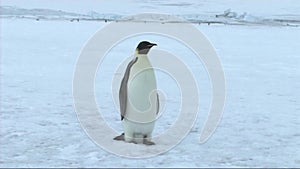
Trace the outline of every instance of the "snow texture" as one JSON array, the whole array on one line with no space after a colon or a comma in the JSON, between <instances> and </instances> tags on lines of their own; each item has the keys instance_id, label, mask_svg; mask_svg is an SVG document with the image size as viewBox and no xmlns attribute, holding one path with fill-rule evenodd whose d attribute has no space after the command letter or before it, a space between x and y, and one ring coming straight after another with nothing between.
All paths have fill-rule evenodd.
<instances>
[{"instance_id":1,"label":"snow texture","mask_svg":"<svg viewBox=\"0 0 300 169\"><path fill-rule=\"evenodd\" d=\"M300 166L300 94L300 59L300 28L298 27L300 18L300 3L296 0L279 1L255 0L242 2L238 0L224 1L213 0L209 1L184 0L170 1L145 0L137 2L130 1L121 5L119 1L76 1L64 0L57 3L34 0L23 1L19 0L1 1L1 49L0 138L0 167L296 167ZM108 24L105 19L112 22L121 17L142 12L168 13L180 16L193 22L196 27L207 36L216 49L224 69L226 80L226 103L221 123L212 137L205 144L199 144L200 132L206 119L211 97L210 81L205 69L193 53L180 43L166 37L151 35L139 36L127 39L114 47L102 62L103 66L98 71L95 81L97 102L104 118L111 127L120 132L122 131L118 110L111 98L111 79L117 66L132 53L139 39L148 39L159 44L159 47L178 55L190 68L195 75L199 86L201 106L195 126L183 141L170 151L152 158L140 159L123 158L105 151L94 143L84 132L79 123L73 107L72 88L72 79L77 57L85 43L98 30ZM173 124L178 113L180 99L179 90L173 79L158 71L158 85L167 95L166 113L160 118L155 128L154 134L158 134L169 128ZM78 18L78 22L69 22Z\"/></svg>"}]
</instances>

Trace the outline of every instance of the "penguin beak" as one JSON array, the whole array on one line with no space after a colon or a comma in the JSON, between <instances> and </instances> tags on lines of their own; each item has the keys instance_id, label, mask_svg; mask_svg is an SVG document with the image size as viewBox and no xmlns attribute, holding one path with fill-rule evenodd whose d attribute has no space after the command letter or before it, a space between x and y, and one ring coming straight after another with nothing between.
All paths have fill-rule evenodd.
<instances>
[{"instance_id":1,"label":"penguin beak","mask_svg":"<svg viewBox=\"0 0 300 169\"><path fill-rule=\"evenodd\" d=\"M153 43L152 43L148 45L150 47L157 46L157 44Z\"/></svg>"}]
</instances>

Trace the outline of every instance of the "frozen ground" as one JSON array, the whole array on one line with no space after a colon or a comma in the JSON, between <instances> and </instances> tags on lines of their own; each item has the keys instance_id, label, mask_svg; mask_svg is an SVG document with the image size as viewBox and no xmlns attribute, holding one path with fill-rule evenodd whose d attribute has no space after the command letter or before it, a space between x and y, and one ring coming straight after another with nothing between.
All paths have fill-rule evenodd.
<instances>
[{"instance_id":1,"label":"frozen ground","mask_svg":"<svg viewBox=\"0 0 300 169\"><path fill-rule=\"evenodd\" d=\"M106 1L96 1L89 0L89 3L80 1L63 0L58 3L51 3L45 2L41 3L37 0L30 0L26 1L16 0L3 0L0 8L1 12L0 14L2 18L22 18L42 20L78 20L105 20L107 21L114 20L123 16L144 12L151 13L165 13L179 16L194 23L212 23L235 24L284 25L299 26L300 22L300 4L295 0L287 0L283 2L279 0L272 0L272 8L269 7L271 1L267 0L250 0L246 1L232 0L224 2L216 0L210 1L203 1L193 0L189 1L183 0L179 0L170 2L165 0L160 1L154 0L132 1L128 1L119 5L120 1L116 0Z\"/></svg>"},{"instance_id":2,"label":"frozen ground","mask_svg":"<svg viewBox=\"0 0 300 169\"><path fill-rule=\"evenodd\" d=\"M141 159L132 159L122 158L104 151L88 138L80 126L73 108L72 89L72 81L75 64L81 49L88 39L99 29L109 23L92 21L69 22L68 20L42 20L9 18L5 17L1 22L1 86L0 155L0 167L185 167L296 167L300 165L300 122L299 118L300 108L300 73L299 69L300 43L300 28L291 26L269 25L233 25L213 24L209 26L204 24L196 25L208 38L215 47L223 65L226 78L226 103L222 120L218 128L211 139L204 144L199 144L199 135L207 114L210 95L208 78L200 62L196 62L191 54L180 48L180 44L168 40L163 37L146 37L153 41L157 40L161 47L183 56L183 60L189 64L192 71L197 72L197 80L203 101L196 124L187 137L177 146L168 152L153 158ZM231 1L227 4L216 1L203 1L202 8L200 3L193 2L207 15L221 14L229 8L235 10L239 13L248 12L255 16L263 18L293 16L299 19L299 2L293 1L282 3L274 0L274 7L268 10L259 10L268 5L266 1L247 1L246 5L237 5L236 1ZM103 115L110 125L120 131L120 124L118 114L108 98L110 90L108 80L112 77L107 76L103 79L100 69L95 83L105 87L95 90L100 107L103 111ZM63 10L72 13L86 14L92 10L100 13L105 8L99 5L68 6L68 1L64 1L60 7L50 4L38 3L32 0L31 6L16 1L3 1L1 5L18 6L22 8L41 8L55 10ZM173 4L163 1L151 1L162 5L146 2L128 5L128 9L132 9L132 13L137 12L135 6L143 6L153 12L168 12L178 8L183 10L178 13L183 14L190 12L196 14L197 8L184 1L178 1ZM121 44L111 51L111 55L117 56L113 62L109 58L103 62L109 65L117 65L116 61L121 61L131 53L138 38L134 38ZM157 134L171 125L173 119L164 116L159 122L155 131ZM177 109L178 98L176 96L169 99L170 105L166 109L170 112ZM116 12L106 9L105 13L111 13L125 15L131 12L115 8ZM161 83L161 87L165 89L168 94L172 94L172 90L176 90L176 86L165 86ZM113 68L106 66L103 71L113 74ZM158 76L169 84L171 80L164 76ZM253 7L261 4L258 10ZM213 7L211 11L207 7ZM113 116L107 114L112 112ZM103 107L102 102L106 103Z\"/></svg>"}]
</instances>

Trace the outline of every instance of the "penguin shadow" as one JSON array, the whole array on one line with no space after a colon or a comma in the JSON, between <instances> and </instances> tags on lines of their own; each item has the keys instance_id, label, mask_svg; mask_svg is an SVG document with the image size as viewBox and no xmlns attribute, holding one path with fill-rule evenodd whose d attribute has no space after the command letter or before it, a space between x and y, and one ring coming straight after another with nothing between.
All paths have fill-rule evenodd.
<instances>
[{"instance_id":1,"label":"penguin shadow","mask_svg":"<svg viewBox=\"0 0 300 169\"><path fill-rule=\"evenodd\" d=\"M123 141L127 143L130 143L139 144L140 140L139 142L135 141L131 141L129 142L125 141L125 137L123 132L121 135L117 136L114 138L112 139L118 141ZM142 144L149 146L150 145L155 145L155 143L151 141L148 140L146 136L143 137L145 138L141 138L142 140L141 139Z\"/></svg>"}]
</instances>

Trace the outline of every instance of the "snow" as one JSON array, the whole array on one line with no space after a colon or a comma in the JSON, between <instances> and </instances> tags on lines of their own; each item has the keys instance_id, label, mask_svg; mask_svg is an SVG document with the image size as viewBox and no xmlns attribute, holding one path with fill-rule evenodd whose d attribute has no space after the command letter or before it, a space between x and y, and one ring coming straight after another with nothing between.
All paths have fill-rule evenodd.
<instances>
[{"instance_id":1,"label":"snow","mask_svg":"<svg viewBox=\"0 0 300 169\"><path fill-rule=\"evenodd\" d=\"M100 1L89 3L83 3L79 1L74 2L69 0L60 1L60 3L39 3L35 0L26 1L26 5L22 0L12 0L10 1L3 1L0 10L0 14L2 18L15 18L43 20L73 20L114 21L125 16L143 12L146 13L165 13L182 17L190 22L199 24L204 23L240 24L242 25L246 24L279 25L298 26L300 25L299 12L300 5L294 0L282 2L278 0L273 0L272 2L277 4L268 9L268 5L270 2L268 0L260 1L259 0L245 1L240 5L238 0L227 1L227 3L218 3L218 1L199 1L195 0L187 2L183 1L175 1L174 3L170 3L162 1L141 1L137 2L129 1L123 1L122 5L115 5L120 3L120 1L114 0L106 2ZM113 6L113 8L109 8L108 6ZM165 17L163 22L166 22ZM74 5L69 5L71 3Z\"/></svg>"},{"instance_id":2,"label":"snow","mask_svg":"<svg viewBox=\"0 0 300 169\"><path fill-rule=\"evenodd\" d=\"M269 1L244 1L232 0L224 2L215 0L211 1L149 1L129 2L123 6L115 5L116 1L88 1L77 1L71 6L69 0L60 1L60 3L40 2L36 0L11 0L1 2L2 7L12 6L16 9L26 9L32 12L36 9L43 9L41 15L47 14L48 20L23 19L15 16L23 16L23 10L17 10L22 13L17 15L8 10L10 17L1 13L1 74L0 167L296 167L300 165L300 123L299 119L300 105L299 57L300 53L300 30L297 23L293 26L278 24L274 24L273 20L267 24L252 24L251 19L256 23L265 19L299 19L300 2L293 0L284 1L272 0L272 9ZM191 131L181 143L167 152L151 158L135 159L120 157L104 150L89 138L80 125L73 107L72 82L75 65L81 50L87 41L96 31L109 23L94 21L69 22L69 19L79 15L86 17L113 16L124 16L140 12L164 12L189 17L194 20L216 21L215 15L225 15L217 19L225 23L235 23L237 18L249 18L244 25L226 24L193 24L204 33L215 47L223 66L226 80L226 100L224 112L221 122L213 136L204 144L199 143L200 132L207 117L211 96L209 78L202 64L198 61L193 53L179 43L162 36L146 35L133 37L121 42L111 50L103 61L95 80L95 85L100 87L95 89L97 102L107 123L118 132L122 130L119 115L111 97L111 79L115 70L124 59L132 54L136 44L143 37L159 44L159 48L178 54L196 75L199 86L201 107L195 124ZM158 134L166 130L174 123L180 101L179 90L173 79L161 72L157 72L160 86L166 97L166 114L162 114L153 133ZM144 145L132 145L137 151ZM57 16L68 19L57 20ZM29 16L38 17L34 13ZM287 20L287 24L294 24ZM128 144L120 142L114 144ZM163 145L157 141L158 146Z\"/></svg>"}]
</instances>

